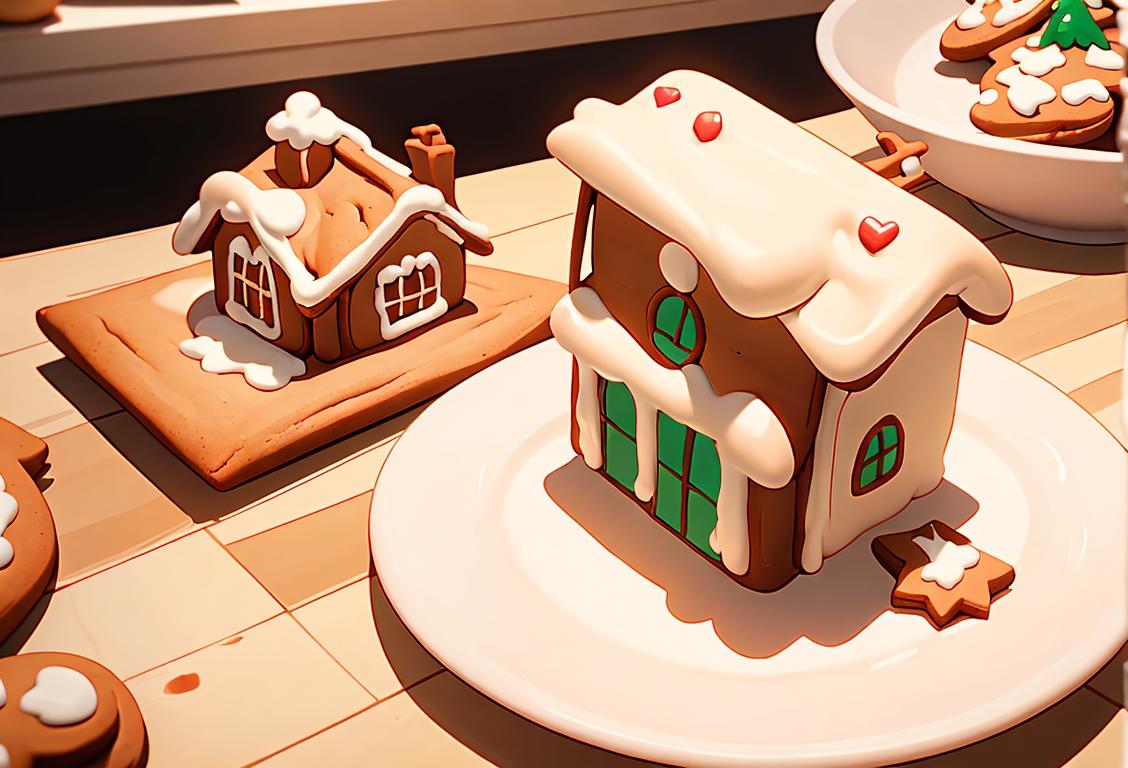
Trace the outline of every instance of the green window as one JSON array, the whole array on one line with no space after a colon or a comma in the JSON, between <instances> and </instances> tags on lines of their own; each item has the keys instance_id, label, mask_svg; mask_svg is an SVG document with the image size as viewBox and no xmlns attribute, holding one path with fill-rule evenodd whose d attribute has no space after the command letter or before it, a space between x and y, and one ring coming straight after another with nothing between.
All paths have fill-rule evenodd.
<instances>
[{"instance_id":1,"label":"green window","mask_svg":"<svg viewBox=\"0 0 1128 768\"><path fill-rule=\"evenodd\" d=\"M667 360L676 365L682 365L692 360L700 351L701 332L698 326L698 315L691 307L689 300L680 294L669 292L658 303L653 319L652 338L657 349Z\"/></svg>"},{"instance_id":2,"label":"green window","mask_svg":"<svg viewBox=\"0 0 1128 768\"><path fill-rule=\"evenodd\" d=\"M852 482L852 490L855 496L867 493L879 487L892 478L900 468L903 461L904 447L903 425L891 414L879 421L866 435L861 444L855 464Z\"/></svg>"},{"instance_id":3,"label":"green window","mask_svg":"<svg viewBox=\"0 0 1128 768\"><path fill-rule=\"evenodd\" d=\"M638 472L636 438L636 411L633 397L626 385L620 382L605 381L603 385L602 404L605 471L613 480L627 489L632 491Z\"/></svg>"}]
</instances>

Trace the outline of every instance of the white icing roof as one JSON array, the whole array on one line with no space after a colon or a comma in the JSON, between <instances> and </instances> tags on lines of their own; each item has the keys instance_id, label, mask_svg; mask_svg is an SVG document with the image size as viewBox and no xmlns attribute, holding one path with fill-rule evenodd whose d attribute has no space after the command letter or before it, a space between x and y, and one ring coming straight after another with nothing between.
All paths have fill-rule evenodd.
<instances>
[{"instance_id":1,"label":"white icing roof","mask_svg":"<svg viewBox=\"0 0 1128 768\"><path fill-rule=\"evenodd\" d=\"M590 98L577 105L573 119L552 131L547 140L549 151L589 184L692 252L713 280L723 298L738 313L752 318L778 316L821 372L833 381L846 382L862 378L886 361L944 295L955 295L975 313L995 318L1007 312L1013 297L1008 277L989 250L970 233L930 205L905 192L826 143L719 80L695 71L677 71L665 74L621 106ZM900 225L899 235L873 256L861 245L858 224L868 216ZM719 111L723 127L715 140L700 142L693 129L698 114ZM654 98L655 87L677 88L681 97L659 108Z\"/></svg>"}]
</instances>

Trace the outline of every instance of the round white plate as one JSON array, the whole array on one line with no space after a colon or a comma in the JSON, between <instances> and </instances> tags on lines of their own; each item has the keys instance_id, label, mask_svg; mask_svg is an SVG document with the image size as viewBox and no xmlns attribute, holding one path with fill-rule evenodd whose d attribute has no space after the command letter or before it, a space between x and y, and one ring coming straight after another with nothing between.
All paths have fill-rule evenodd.
<instances>
[{"instance_id":1,"label":"round white plate","mask_svg":"<svg viewBox=\"0 0 1128 768\"><path fill-rule=\"evenodd\" d=\"M558 732L614 751L679 765L864 765L908 760L976 741L1028 718L1078 687L1115 653L1128 635L1126 453L1103 428L1045 381L978 345L967 346L945 484L873 533L907 530L935 517L957 525L976 545L1016 566L1014 587L992 606L990 620L963 620L938 633L922 617L886 611L892 582L869 552L871 533L828 560L824 569L767 596L744 590L665 531L574 456L568 441L571 358L551 340L499 363L451 390L423 413L396 444L380 475L372 501L371 544L378 575L394 608L423 645L463 680L517 713Z\"/></svg>"},{"instance_id":2,"label":"round white plate","mask_svg":"<svg viewBox=\"0 0 1128 768\"><path fill-rule=\"evenodd\" d=\"M907 140L924 140L930 147L923 159L925 170L943 184L968 197L1009 226L1040 236L1076 242L1123 242L1125 238L1120 152L1040 144L986 135L970 123L969 110L979 97L979 80L989 62L956 63L944 61L938 49L942 31L966 5L965 0L836 0L821 17L816 38L817 51L827 73L875 127L900 133Z\"/></svg>"}]
</instances>

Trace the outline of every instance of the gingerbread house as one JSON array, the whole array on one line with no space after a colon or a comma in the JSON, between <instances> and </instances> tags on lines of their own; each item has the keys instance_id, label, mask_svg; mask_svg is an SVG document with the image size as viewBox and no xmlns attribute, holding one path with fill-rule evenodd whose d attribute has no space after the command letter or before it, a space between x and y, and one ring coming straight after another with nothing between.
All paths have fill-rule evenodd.
<instances>
[{"instance_id":1,"label":"gingerbread house","mask_svg":"<svg viewBox=\"0 0 1128 768\"><path fill-rule=\"evenodd\" d=\"M465 218L454 199L454 148L435 124L414 129L405 144L411 168L376 150L365 134L324 107L312 93L298 92L267 122L266 133L275 144L240 172L220 171L203 182L198 201L185 213L173 236L173 249L182 254L212 251L216 304L228 317L295 356L331 362L388 343L438 320L464 300L466 250L485 255L492 251L486 226Z\"/></svg>"},{"instance_id":2,"label":"gingerbread house","mask_svg":"<svg viewBox=\"0 0 1128 768\"><path fill-rule=\"evenodd\" d=\"M740 92L700 72L669 72L621 106L590 98L548 136L548 150L582 180L572 249L569 293L553 310L550 326L558 342L573 355L572 443L589 467L603 474L656 520L742 584L758 591L777 590L798 573L818 571L825 559L941 483L969 318L995 323L1008 311L1013 291L1003 269L983 244L951 219Z\"/></svg>"}]
</instances>

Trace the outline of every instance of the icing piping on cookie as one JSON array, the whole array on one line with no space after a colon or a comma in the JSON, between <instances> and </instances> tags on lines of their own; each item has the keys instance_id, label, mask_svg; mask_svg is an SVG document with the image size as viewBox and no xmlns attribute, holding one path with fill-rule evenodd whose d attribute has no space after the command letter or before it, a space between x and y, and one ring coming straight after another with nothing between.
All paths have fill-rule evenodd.
<instances>
[{"instance_id":1,"label":"icing piping on cookie","mask_svg":"<svg viewBox=\"0 0 1128 768\"><path fill-rule=\"evenodd\" d=\"M956 17L955 23L958 28L962 30L968 30L976 28L986 23L986 18L982 12L987 0L974 0L974 2Z\"/></svg>"},{"instance_id":2,"label":"icing piping on cookie","mask_svg":"<svg viewBox=\"0 0 1128 768\"><path fill-rule=\"evenodd\" d=\"M920 571L922 580L935 583L947 590L954 588L962 581L965 571L978 563L980 554L976 548L970 545L960 545L942 538L934 529L929 536L917 536L912 539L928 557L930 562Z\"/></svg>"},{"instance_id":3,"label":"icing piping on cookie","mask_svg":"<svg viewBox=\"0 0 1128 768\"><path fill-rule=\"evenodd\" d=\"M1034 115L1041 105L1053 101L1057 95L1056 90L1049 84L1036 77L1022 73L1017 65L1003 70L996 78L997 82L1008 87L1007 96L1010 106L1018 113L1028 117Z\"/></svg>"},{"instance_id":4,"label":"icing piping on cookie","mask_svg":"<svg viewBox=\"0 0 1128 768\"><path fill-rule=\"evenodd\" d=\"M8 751L6 747L2 744L0 744L0 768L10 768L10 756Z\"/></svg>"},{"instance_id":5,"label":"icing piping on cookie","mask_svg":"<svg viewBox=\"0 0 1128 768\"><path fill-rule=\"evenodd\" d=\"M699 272L696 260L684 247L675 242L669 242L661 248L659 255L659 264L661 273L670 286L683 293L690 293L696 288L699 277Z\"/></svg>"},{"instance_id":6,"label":"icing piping on cookie","mask_svg":"<svg viewBox=\"0 0 1128 768\"><path fill-rule=\"evenodd\" d=\"M1000 27L1010 23L1033 11L1041 4L1042 0L999 0L1002 6L995 16L992 23L994 27Z\"/></svg>"},{"instance_id":7,"label":"icing piping on cookie","mask_svg":"<svg viewBox=\"0 0 1128 768\"><path fill-rule=\"evenodd\" d=\"M49 666L41 669L36 677L35 686L20 699L20 711L36 717L46 726L69 726L81 723L93 716L97 708L98 700L96 689L86 676L70 668L58 666Z\"/></svg>"},{"instance_id":8,"label":"icing piping on cookie","mask_svg":"<svg viewBox=\"0 0 1128 768\"><path fill-rule=\"evenodd\" d=\"M915 156L909 156L904 159L900 166L900 171L905 177L910 178L924 171L919 157Z\"/></svg>"},{"instance_id":9,"label":"icing piping on cookie","mask_svg":"<svg viewBox=\"0 0 1128 768\"><path fill-rule=\"evenodd\" d=\"M1045 48L1035 51L1025 47L1018 48L1012 54L1012 59L1019 64L1019 68L1024 74L1039 77L1044 76L1054 69L1065 65L1066 59L1060 48L1057 44L1051 44Z\"/></svg>"},{"instance_id":10,"label":"icing piping on cookie","mask_svg":"<svg viewBox=\"0 0 1128 768\"><path fill-rule=\"evenodd\" d=\"M17 499L6 491L5 480L0 475L0 569L4 568L11 563L14 557L14 549L11 543L4 536L7 528L15 519L19 510L19 505Z\"/></svg>"},{"instance_id":11,"label":"icing piping on cookie","mask_svg":"<svg viewBox=\"0 0 1128 768\"><path fill-rule=\"evenodd\" d=\"M1120 70L1124 68L1125 64L1124 58L1116 51L1112 49L1103 49L1094 44L1089 46L1086 53L1085 60L1086 65L1096 68L1114 71Z\"/></svg>"},{"instance_id":12,"label":"icing piping on cookie","mask_svg":"<svg viewBox=\"0 0 1128 768\"><path fill-rule=\"evenodd\" d=\"M0 681L0 708L6 705L7 701L6 689L2 681Z\"/></svg>"},{"instance_id":13,"label":"icing piping on cookie","mask_svg":"<svg viewBox=\"0 0 1128 768\"><path fill-rule=\"evenodd\" d=\"M984 106L989 106L995 103L998 99L999 94L997 89L991 88L981 93L979 99L979 103Z\"/></svg>"},{"instance_id":14,"label":"icing piping on cookie","mask_svg":"<svg viewBox=\"0 0 1128 768\"><path fill-rule=\"evenodd\" d=\"M1027 38L1026 45L1029 48L1036 48L1040 47L1041 41L1041 37L1038 35Z\"/></svg>"},{"instance_id":15,"label":"icing piping on cookie","mask_svg":"<svg viewBox=\"0 0 1128 768\"><path fill-rule=\"evenodd\" d=\"M1099 81L1091 77L1064 85L1061 89L1061 94L1063 101L1072 106L1080 105L1088 99L1092 99L1099 102L1108 102L1110 94L1106 87Z\"/></svg>"}]
</instances>

